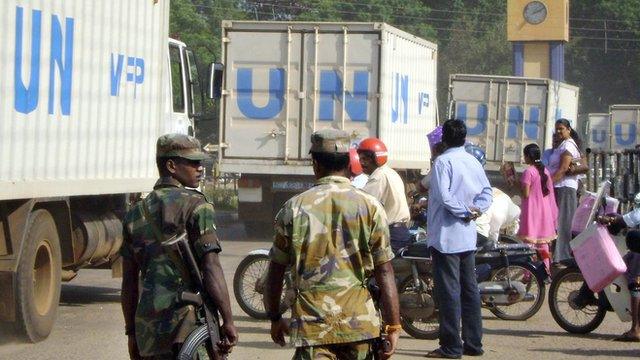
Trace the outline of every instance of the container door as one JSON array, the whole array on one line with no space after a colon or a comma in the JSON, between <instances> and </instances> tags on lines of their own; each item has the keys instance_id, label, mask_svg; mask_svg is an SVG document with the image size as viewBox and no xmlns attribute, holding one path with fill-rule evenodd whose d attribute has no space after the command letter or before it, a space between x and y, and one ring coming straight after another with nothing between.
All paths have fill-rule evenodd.
<instances>
[{"instance_id":1,"label":"container door","mask_svg":"<svg viewBox=\"0 0 640 360\"><path fill-rule=\"evenodd\" d=\"M379 35L375 33L326 33L318 32L304 34L304 77L303 82L307 100L303 105L304 123L301 130L299 158L309 159L310 135L315 130L331 127L347 131L354 141L376 135L375 125L377 121L378 101L377 97L379 58Z\"/></svg>"},{"instance_id":2,"label":"container door","mask_svg":"<svg viewBox=\"0 0 640 360\"><path fill-rule=\"evenodd\" d=\"M556 120L563 118L568 120L573 128L577 130L581 128L582 124L579 124L578 112L579 88L555 81L549 81L548 111L547 116L546 143L546 147L549 148L552 146L552 135L555 130L555 124Z\"/></svg>"},{"instance_id":3,"label":"container door","mask_svg":"<svg viewBox=\"0 0 640 360\"><path fill-rule=\"evenodd\" d=\"M291 34L287 32L251 32L229 31L227 35L229 41L225 58L225 89L227 93L223 101L223 112L222 142L228 146L224 151L224 158L275 159L286 161L299 153L298 147L300 106L299 101L301 34Z\"/></svg>"},{"instance_id":4,"label":"container door","mask_svg":"<svg viewBox=\"0 0 640 360\"><path fill-rule=\"evenodd\" d=\"M547 106L547 87L541 84L517 83L504 82L500 85L499 98L499 111L496 138L497 138L494 159L499 162L511 161L519 164L522 160L522 150L527 144L537 143L543 151L545 144L545 134L546 118L544 113Z\"/></svg>"},{"instance_id":5,"label":"container door","mask_svg":"<svg viewBox=\"0 0 640 360\"><path fill-rule=\"evenodd\" d=\"M588 115L588 120L586 136L586 147L596 150L609 150L611 145L611 125L610 114L601 114L593 113Z\"/></svg>"},{"instance_id":6,"label":"container door","mask_svg":"<svg viewBox=\"0 0 640 360\"><path fill-rule=\"evenodd\" d=\"M490 81L460 81L452 80L452 98L455 102L455 117L464 121L467 127L467 140L485 149L488 161L496 161L496 135L499 112L499 98L500 84Z\"/></svg>"},{"instance_id":7,"label":"container door","mask_svg":"<svg viewBox=\"0 0 640 360\"><path fill-rule=\"evenodd\" d=\"M637 138L638 128L640 121L640 108L626 107L617 107L613 106L611 110L611 117L612 135L611 144L612 150L616 150L633 148L637 143Z\"/></svg>"}]
</instances>

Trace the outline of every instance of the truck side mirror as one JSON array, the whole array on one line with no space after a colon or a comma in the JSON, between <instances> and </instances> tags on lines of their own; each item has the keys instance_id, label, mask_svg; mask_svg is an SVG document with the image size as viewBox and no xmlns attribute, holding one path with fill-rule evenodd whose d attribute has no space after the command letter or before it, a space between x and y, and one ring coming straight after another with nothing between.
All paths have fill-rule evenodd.
<instances>
[{"instance_id":1,"label":"truck side mirror","mask_svg":"<svg viewBox=\"0 0 640 360\"><path fill-rule=\"evenodd\" d=\"M448 111L448 115L447 119L453 119L457 117L456 110L456 100L450 100L449 105Z\"/></svg>"},{"instance_id":2,"label":"truck side mirror","mask_svg":"<svg viewBox=\"0 0 640 360\"><path fill-rule=\"evenodd\" d=\"M209 80L209 86L208 97L211 99L218 99L221 97L222 87L222 81L224 65L220 63L213 63L210 65Z\"/></svg>"}]
</instances>

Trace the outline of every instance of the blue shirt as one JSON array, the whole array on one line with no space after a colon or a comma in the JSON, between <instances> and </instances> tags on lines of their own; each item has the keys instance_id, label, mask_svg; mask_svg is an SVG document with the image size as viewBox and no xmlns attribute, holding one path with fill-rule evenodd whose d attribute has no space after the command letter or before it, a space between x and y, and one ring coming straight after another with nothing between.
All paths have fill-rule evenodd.
<instances>
[{"instance_id":1,"label":"blue shirt","mask_svg":"<svg viewBox=\"0 0 640 360\"><path fill-rule=\"evenodd\" d=\"M632 227L634 227L640 225L640 209L635 209L624 215L623 214L623 218L627 226Z\"/></svg>"},{"instance_id":2,"label":"blue shirt","mask_svg":"<svg viewBox=\"0 0 640 360\"><path fill-rule=\"evenodd\" d=\"M455 147L448 150L437 158L432 169L431 188L429 192L427 221L427 235L428 245L441 253L452 254L475 250L477 238L476 225L474 221L467 222L463 219L470 215L470 208L475 207L484 213L490 206L492 202L492 189L482 166L478 160L466 152L463 147Z\"/></svg>"}]
</instances>

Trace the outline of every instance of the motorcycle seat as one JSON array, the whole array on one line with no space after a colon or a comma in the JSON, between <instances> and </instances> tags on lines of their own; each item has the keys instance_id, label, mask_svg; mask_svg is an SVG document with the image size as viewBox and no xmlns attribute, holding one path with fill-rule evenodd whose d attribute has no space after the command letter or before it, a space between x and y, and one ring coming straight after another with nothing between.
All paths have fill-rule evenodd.
<instances>
[{"instance_id":1,"label":"motorcycle seat","mask_svg":"<svg viewBox=\"0 0 640 360\"><path fill-rule=\"evenodd\" d=\"M405 248L400 251L400 257L413 257L426 258L430 258L430 252L429 247L426 241L420 241L411 244Z\"/></svg>"},{"instance_id":2,"label":"motorcycle seat","mask_svg":"<svg viewBox=\"0 0 640 360\"><path fill-rule=\"evenodd\" d=\"M502 251L506 251L507 255L531 255L535 254L535 250L526 244L514 244L492 243L485 246L477 249L479 254L485 254L488 256L495 256ZM496 255L490 255L494 253Z\"/></svg>"}]
</instances>

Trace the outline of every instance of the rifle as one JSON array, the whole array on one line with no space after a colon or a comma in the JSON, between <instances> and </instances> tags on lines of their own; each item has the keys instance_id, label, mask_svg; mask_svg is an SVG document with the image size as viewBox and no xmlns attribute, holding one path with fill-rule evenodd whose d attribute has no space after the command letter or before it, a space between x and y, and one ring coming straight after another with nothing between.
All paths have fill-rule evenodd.
<instances>
[{"instance_id":1,"label":"rifle","mask_svg":"<svg viewBox=\"0 0 640 360\"><path fill-rule=\"evenodd\" d=\"M189 244L186 232L181 233L183 234L173 236L169 239L162 242L161 244L168 254L178 254L182 263L188 270L191 282L194 287L194 292L185 291L179 294L179 300L184 303L193 305L200 309L204 312L204 316L210 340L206 347L211 359L227 359L227 355L221 352L217 345L221 338L221 332L218 309L209 296L204 285L204 281L200 269Z\"/></svg>"}]
</instances>

